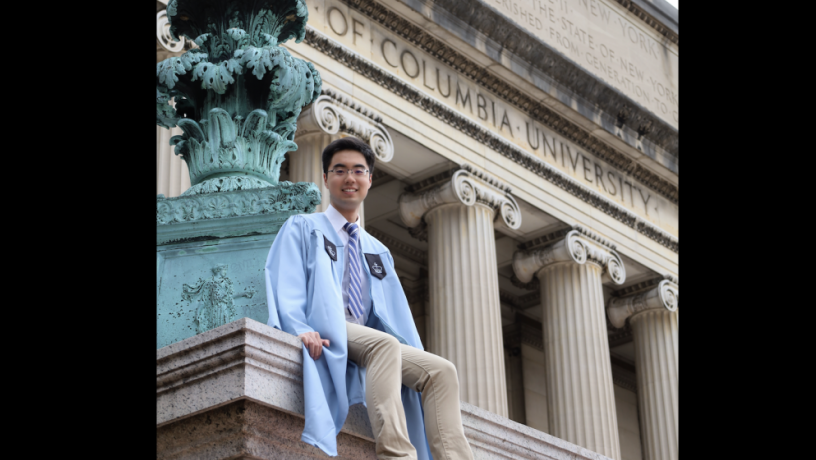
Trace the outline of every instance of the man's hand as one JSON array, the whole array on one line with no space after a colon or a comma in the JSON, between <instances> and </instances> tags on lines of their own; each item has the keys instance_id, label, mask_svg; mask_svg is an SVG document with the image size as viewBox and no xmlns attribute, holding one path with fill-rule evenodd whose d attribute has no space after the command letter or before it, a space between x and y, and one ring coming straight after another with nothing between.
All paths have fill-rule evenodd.
<instances>
[{"instance_id":1,"label":"man's hand","mask_svg":"<svg viewBox=\"0 0 816 460\"><path fill-rule=\"evenodd\" d=\"M317 360L322 354L322 347L324 346L328 347L330 345L330 341L326 339L321 339L318 332L306 332L298 336L307 347L309 349L309 353L312 359Z\"/></svg>"}]
</instances>

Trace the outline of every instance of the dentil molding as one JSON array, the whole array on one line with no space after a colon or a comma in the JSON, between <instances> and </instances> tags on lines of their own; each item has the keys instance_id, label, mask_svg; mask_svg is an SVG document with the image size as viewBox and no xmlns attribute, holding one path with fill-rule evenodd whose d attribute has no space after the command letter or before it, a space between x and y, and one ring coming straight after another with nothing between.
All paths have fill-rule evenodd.
<instances>
[{"instance_id":1,"label":"dentil molding","mask_svg":"<svg viewBox=\"0 0 816 460\"><path fill-rule=\"evenodd\" d=\"M657 286L644 292L622 297L616 297L611 300L607 308L607 314L611 324L616 328L620 328L624 326L628 318L635 316L640 313L651 310L660 310L664 309L673 312L677 310L679 301L679 287L675 282L668 280L664 280L659 282Z\"/></svg>"},{"instance_id":2,"label":"dentil molding","mask_svg":"<svg viewBox=\"0 0 816 460\"><path fill-rule=\"evenodd\" d=\"M424 94L420 89L392 74L375 63L311 27L307 25L305 42L311 46L412 103L479 142L560 188L676 253L679 252L679 239L645 220L619 204L578 182L556 168L473 121L430 96ZM554 126L559 132L593 152L598 153L564 132L563 127L569 122L565 120L563 125ZM677 202L678 196L674 193L669 193L671 201ZM632 174L637 178L639 165L636 165Z\"/></svg>"},{"instance_id":3,"label":"dentil molding","mask_svg":"<svg viewBox=\"0 0 816 460\"><path fill-rule=\"evenodd\" d=\"M394 146L391 136L381 123L382 117L371 110L342 95L330 88L323 88L322 93L309 108L303 111L298 120L298 138L314 133L323 133L333 135L343 132L358 137L369 144L378 161L385 163L390 162L394 154Z\"/></svg>"},{"instance_id":4,"label":"dentil molding","mask_svg":"<svg viewBox=\"0 0 816 460\"><path fill-rule=\"evenodd\" d=\"M567 232L564 237L552 244L542 247L526 250L521 250L514 253L513 268L515 274L521 282L528 283L544 268L555 263L571 261L578 264L584 264L588 262L596 264L603 268L603 282L611 281L618 285L623 284L626 277L625 268L621 258L612 246L607 241L582 227L577 227Z\"/></svg>"},{"instance_id":5,"label":"dentil molding","mask_svg":"<svg viewBox=\"0 0 816 460\"><path fill-rule=\"evenodd\" d=\"M492 176L468 164L463 164L460 169L454 172L449 179L445 179L432 187L421 192L408 192L401 194L398 201L402 221L410 228L418 227L423 221L424 216L429 210L444 204L460 203L470 207L478 203L486 206L494 210L496 219L510 229L519 229L521 222L521 213L518 205L511 195L511 188Z\"/></svg>"}]
</instances>

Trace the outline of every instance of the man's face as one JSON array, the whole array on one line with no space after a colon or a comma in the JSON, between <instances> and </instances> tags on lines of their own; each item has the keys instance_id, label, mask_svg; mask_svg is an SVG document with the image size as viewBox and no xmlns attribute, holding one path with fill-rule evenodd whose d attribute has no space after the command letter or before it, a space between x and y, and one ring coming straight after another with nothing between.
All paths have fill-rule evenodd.
<instances>
[{"instance_id":1,"label":"man's face","mask_svg":"<svg viewBox=\"0 0 816 460\"><path fill-rule=\"evenodd\" d=\"M371 184L371 174L361 178L347 172L342 177L330 171L328 174L324 174L324 182L329 192L332 205L339 210L356 210L366 197ZM351 169L369 169L364 156L360 152L353 150L342 150L335 153L329 163L328 170L341 169L347 171Z\"/></svg>"}]
</instances>

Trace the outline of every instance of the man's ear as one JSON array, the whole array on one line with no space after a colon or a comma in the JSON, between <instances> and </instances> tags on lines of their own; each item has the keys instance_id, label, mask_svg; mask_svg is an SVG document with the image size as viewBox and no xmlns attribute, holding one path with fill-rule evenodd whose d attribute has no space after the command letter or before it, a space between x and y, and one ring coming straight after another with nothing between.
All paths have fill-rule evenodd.
<instances>
[{"instance_id":1,"label":"man's ear","mask_svg":"<svg viewBox=\"0 0 816 460\"><path fill-rule=\"evenodd\" d=\"M327 181L327 174L325 173L323 173L324 185L325 185L327 189L328 188Z\"/></svg>"}]
</instances>

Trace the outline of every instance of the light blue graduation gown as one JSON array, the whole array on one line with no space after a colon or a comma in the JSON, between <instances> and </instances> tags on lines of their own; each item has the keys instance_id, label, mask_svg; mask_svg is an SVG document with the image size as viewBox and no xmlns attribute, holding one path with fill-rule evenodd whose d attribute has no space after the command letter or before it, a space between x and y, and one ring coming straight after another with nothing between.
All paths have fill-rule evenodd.
<instances>
[{"instance_id":1,"label":"light blue graduation gown","mask_svg":"<svg viewBox=\"0 0 816 460\"><path fill-rule=\"evenodd\" d=\"M271 247L265 267L265 275L269 314L268 325L294 335L315 331L324 339L330 340L330 346L323 348L322 356L316 360L311 359L307 347L303 346L303 371L305 410L305 427L301 440L315 446L331 456L337 456L336 438L345 422L350 404L365 403L365 378L363 370L348 360L347 335L341 289L344 263L343 245L327 217L322 213L291 216L282 226ZM360 246L362 254L379 254L387 275L382 280L371 275L367 259L361 255L363 271L368 278L372 308L366 325L394 336L402 343L423 350L405 295L395 271L392 255L384 245L361 229ZM419 460L432 459L425 433L420 394L402 385L402 398L410 439L417 451ZM335 245L337 261L333 261L325 249L324 237Z\"/></svg>"}]
</instances>

